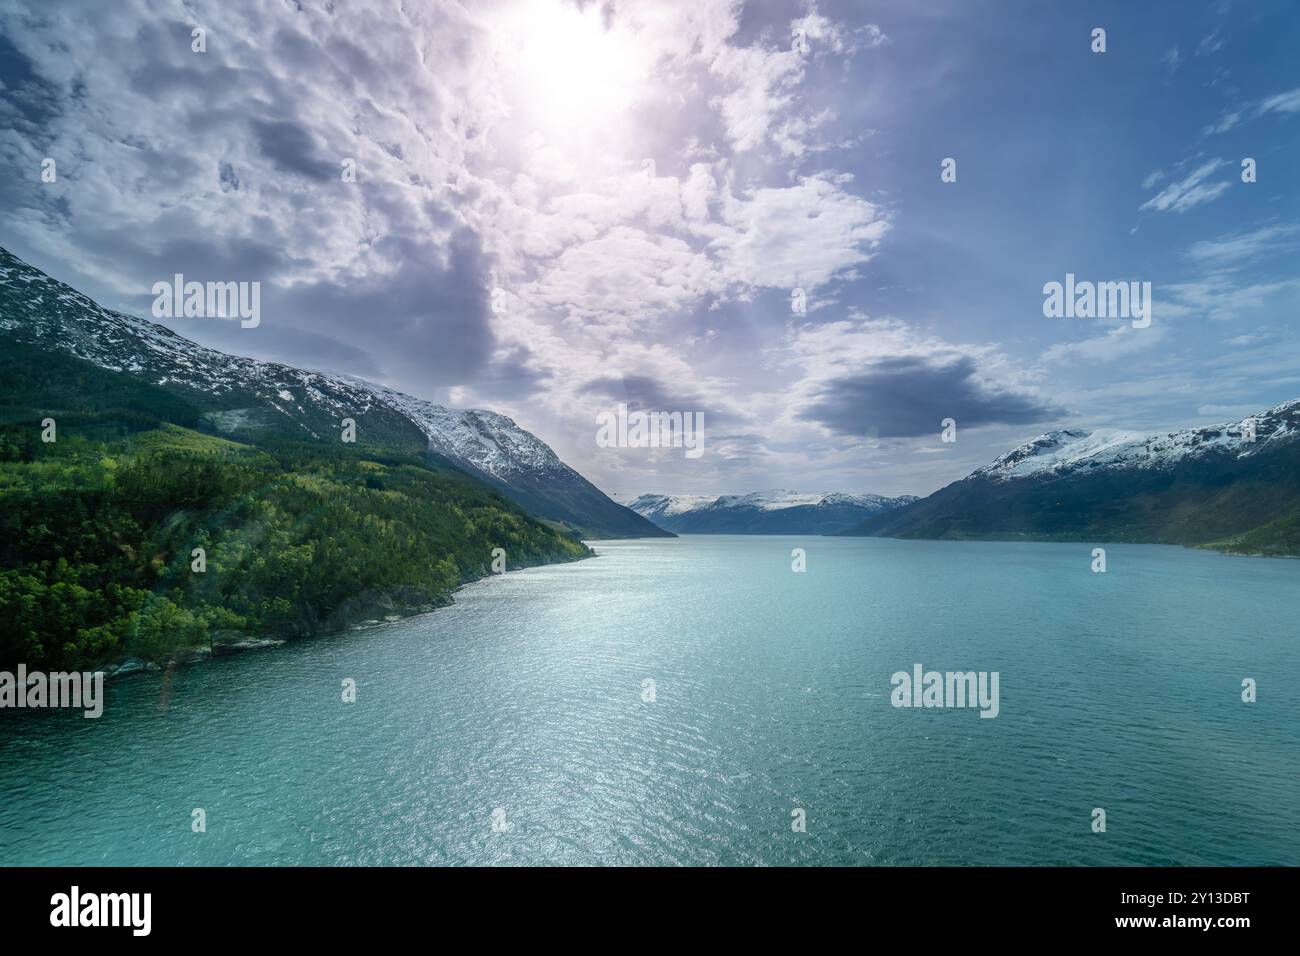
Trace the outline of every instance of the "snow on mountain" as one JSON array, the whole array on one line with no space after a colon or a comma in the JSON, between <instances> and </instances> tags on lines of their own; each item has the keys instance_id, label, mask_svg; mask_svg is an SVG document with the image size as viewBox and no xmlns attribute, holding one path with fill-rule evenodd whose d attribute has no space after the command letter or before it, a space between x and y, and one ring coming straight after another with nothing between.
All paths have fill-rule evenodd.
<instances>
[{"instance_id":1,"label":"snow on mountain","mask_svg":"<svg viewBox=\"0 0 1300 956\"><path fill-rule=\"evenodd\" d=\"M505 416L482 409L451 409L351 376L309 371L232 355L197 344L158 324L107 309L12 257L0 256L0 285L21 287L30 309L21 315L8 308L0 316L0 330L15 332L64 349L103 368L138 374L159 385L174 384L215 397L247 392L270 404L318 438L316 423L303 421L308 405L337 419L367 414L379 403L412 422L425 434L433 451L503 479L513 474L557 472L566 468L549 446Z\"/></svg>"},{"instance_id":2,"label":"snow on mountain","mask_svg":"<svg viewBox=\"0 0 1300 956\"><path fill-rule=\"evenodd\" d=\"M561 461L548 445L504 415L482 409L451 409L354 377L300 369L233 355L200 345L154 322L107 309L0 248L0 335L9 340L46 349L61 349L100 367L129 374L185 395L199 407L206 425L245 440L276 430L319 440L337 440L343 419L355 419L359 441L392 447L418 448L422 434L428 448L484 479L536 515L559 522L589 537L659 536L664 533L642 517L611 500Z\"/></svg>"},{"instance_id":3,"label":"snow on mountain","mask_svg":"<svg viewBox=\"0 0 1300 956\"><path fill-rule=\"evenodd\" d=\"M848 534L926 539L974 539L1142 542L1222 547L1237 553L1300 555L1300 401L1295 399L1239 421L1148 436L1117 430L1068 429L1039 436L909 507L871 517L849 530Z\"/></svg>"},{"instance_id":4,"label":"snow on mountain","mask_svg":"<svg viewBox=\"0 0 1300 956\"><path fill-rule=\"evenodd\" d=\"M1030 477L1053 478L1068 477L1087 471L1134 467L1146 469L1167 467L1185 460L1215 454L1246 458L1300 436L1300 400L1294 400L1239 421L1151 436L1136 432L1108 429L1085 430L1072 429L1049 432L1019 446L972 473L970 477L1001 481ZM1252 424L1255 437L1249 437Z\"/></svg>"},{"instance_id":5,"label":"snow on mountain","mask_svg":"<svg viewBox=\"0 0 1300 956\"><path fill-rule=\"evenodd\" d=\"M429 440L430 449L451 459L471 464L479 470L504 480L521 472L536 475L559 474L571 471L559 458L550 447L506 416L485 409L452 409L359 379L348 377L348 381L368 390L380 400L415 423Z\"/></svg>"},{"instance_id":6,"label":"snow on mountain","mask_svg":"<svg viewBox=\"0 0 1300 956\"><path fill-rule=\"evenodd\" d=\"M674 499L683 504L690 501L698 503L683 510L701 507L738 508L753 507L766 512L801 506L844 505L870 509L894 500L876 495L839 493L801 493L780 489L771 491L751 493L744 495L724 495L713 498L702 497Z\"/></svg>"},{"instance_id":7,"label":"snow on mountain","mask_svg":"<svg viewBox=\"0 0 1300 956\"><path fill-rule=\"evenodd\" d=\"M834 493L800 493L783 489L741 495L696 496L643 495L629 502L628 507L667 530L688 533L832 533L874 514L916 501L912 495L892 498L877 495Z\"/></svg>"},{"instance_id":8,"label":"snow on mountain","mask_svg":"<svg viewBox=\"0 0 1300 956\"><path fill-rule=\"evenodd\" d=\"M4 307L0 312L0 331L16 339L66 351L102 368L132 374L157 385L180 387L214 400L218 404L254 404L288 419L313 437L321 438L327 423L368 414L376 402L370 391L334 376L224 353L194 342L156 323L101 307L98 303L0 249L0 284ZM217 413L209 417L216 426L243 418Z\"/></svg>"},{"instance_id":9,"label":"snow on mountain","mask_svg":"<svg viewBox=\"0 0 1300 956\"><path fill-rule=\"evenodd\" d=\"M628 507L646 516L653 514L668 516L675 516L706 507L718 500L718 496L682 496L642 495L626 503Z\"/></svg>"}]
</instances>

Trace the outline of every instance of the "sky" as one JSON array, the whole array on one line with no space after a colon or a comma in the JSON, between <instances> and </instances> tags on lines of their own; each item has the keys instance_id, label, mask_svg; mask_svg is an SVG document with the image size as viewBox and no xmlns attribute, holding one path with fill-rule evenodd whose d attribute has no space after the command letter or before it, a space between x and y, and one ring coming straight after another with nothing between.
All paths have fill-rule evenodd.
<instances>
[{"instance_id":1,"label":"sky","mask_svg":"<svg viewBox=\"0 0 1300 956\"><path fill-rule=\"evenodd\" d=\"M516 2L418 0L0 1L0 245L112 308L150 318L154 283L180 273L188 280L261 282L261 324L209 317L160 320L200 343L259 359L360 376L445 405L496 409L544 439L567 462L609 493L722 494L773 489L925 495L1038 434L1057 428L1121 428L1153 432L1238 419L1300 395L1300 54L1300 7L1289 0L1136 3L1003 0ZM1152 321L1044 316L1044 286L1070 275L1091 282L1151 282ZM599 447L597 416L617 407L702 414L704 454L688 458L681 448Z\"/></svg>"}]
</instances>

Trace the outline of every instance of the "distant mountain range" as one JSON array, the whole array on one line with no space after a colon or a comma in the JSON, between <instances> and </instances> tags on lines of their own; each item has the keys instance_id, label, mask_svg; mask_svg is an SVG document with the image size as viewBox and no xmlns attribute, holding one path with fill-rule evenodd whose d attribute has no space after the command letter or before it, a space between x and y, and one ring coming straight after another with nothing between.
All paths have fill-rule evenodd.
<instances>
[{"instance_id":1,"label":"distant mountain range","mask_svg":"<svg viewBox=\"0 0 1300 956\"><path fill-rule=\"evenodd\" d=\"M203 411L200 427L237 440L255 441L259 435L275 432L316 440L338 436L344 417L356 420L358 442L393 448L424 449L501 491L534 515L582 537L601 538L666 536L666 532L614 501L560 460L549 446L502 414L479 409L449 409L363 380L252 360L201 346L158 324L107 309L0 248L0 331L7 341L41 349L58 349L106 369L128 373L198 405Z\"/></svg>"},{"instance_id":2,"label":"distant mountain range","mask_svg":"<svg viewBox=\"0 0 1300 956\"><path fill-rule=\"evenodd\" d=\"M661 528L680 534L835 534L852 527L867 518L888 512L916 501L915 496L885 497L876 495L831 493L805 494L782 490L743 495L693 496L642 495L627 503L629 507Z\"/></svg>"},{"instance_id":3,"label":"distant mountain range","mask_svg":"<svg viewBox=\"0 0 1300 956\"><path fill-rule=\"evenodd\" d=\"M1053 431L1026 442L962 479L906 507L867 518L845 533L908 538L976 538L1154 542L1212 547L1239 554L1300 555L1300 400L1293 400L1238 421L1151 436L1109 429Z\"/></svg>"}]
</instances>

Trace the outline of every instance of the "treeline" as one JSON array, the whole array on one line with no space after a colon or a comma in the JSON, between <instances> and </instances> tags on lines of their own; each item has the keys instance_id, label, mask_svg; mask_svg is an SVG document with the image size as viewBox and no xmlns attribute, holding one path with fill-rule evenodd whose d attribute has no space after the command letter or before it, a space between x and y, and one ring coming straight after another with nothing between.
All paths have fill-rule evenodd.
<instances>
[{"instance_id":1,"label":"treeline","mask_svg":"<svg viewBox=\"0 0 1300 956\"><path fill-rule=\"evenodd\" d=\"M589 555L583 544L536 521L494 491L455 470L430 464L419 457L339 446L282 442L254 448L155 420L135 408L109 416L85 415L56 419L57 441L41 443L36 420L0 425L0 668L21 662L46 669L87 668L128 655L159 663L190 649L241 637L293 637L335 627L386 599L406 608L444 603L457 585L490 572L494 548L503 548L510 568Z\"/></svg>"}]
</instances>

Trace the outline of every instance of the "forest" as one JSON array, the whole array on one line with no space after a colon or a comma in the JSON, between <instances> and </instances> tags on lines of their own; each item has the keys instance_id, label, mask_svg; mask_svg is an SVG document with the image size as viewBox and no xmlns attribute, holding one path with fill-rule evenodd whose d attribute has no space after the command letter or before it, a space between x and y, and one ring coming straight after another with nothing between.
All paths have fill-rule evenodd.
<instances>
[{"instance_id":1,"label":"forest","mask_svg":"<svg viewBox=\"0 0 1300 956\"><path fill-rule=\"evenodd\" d=\"M46 669L88 669L128 657L155 664L252 638L294 638L343 627L381 611L400 613L446 605L457 586L491 572L493 548L505 549L508 569L589 556L585 545L527 515L493 489L428 456L371 446L302 441L276 434L252 447L197 430L198 413L179 398L120 373L94 367L68 356L46 353L38 363L13 355L0 362L0 600L0 668L21 662Z\"/></svg>"}]
</instances>

